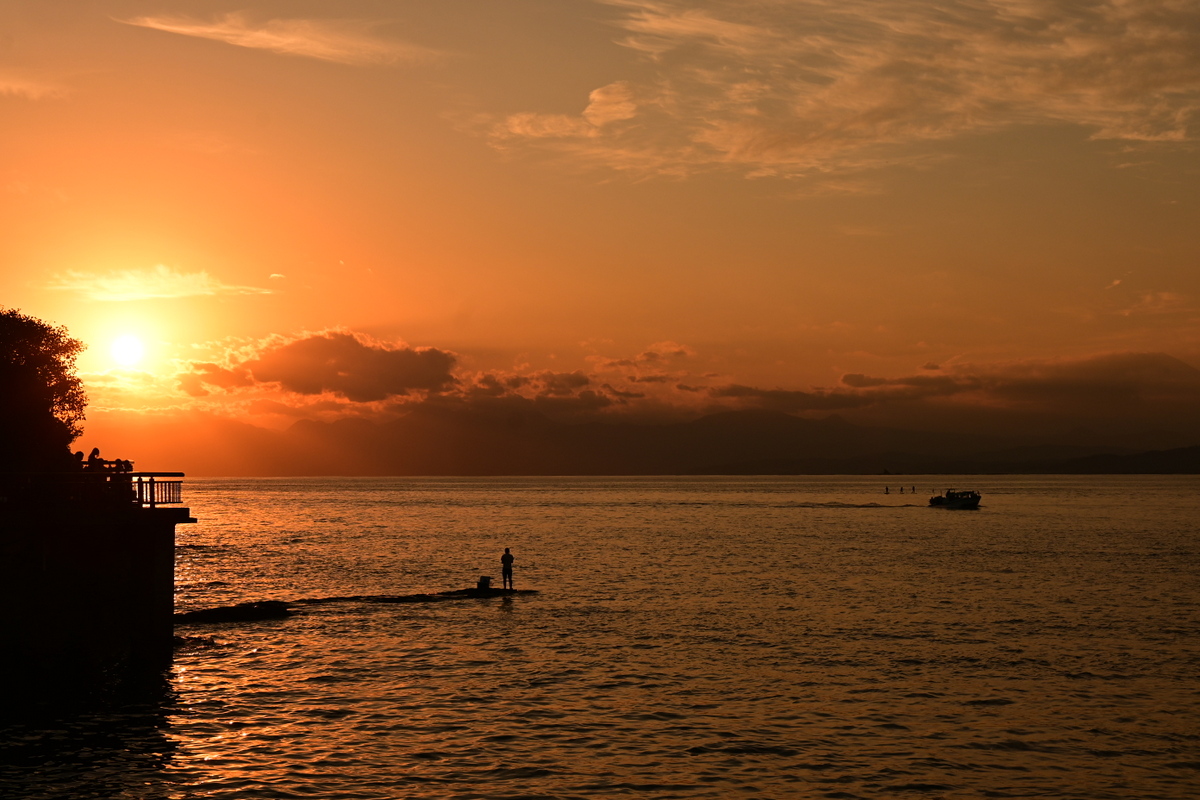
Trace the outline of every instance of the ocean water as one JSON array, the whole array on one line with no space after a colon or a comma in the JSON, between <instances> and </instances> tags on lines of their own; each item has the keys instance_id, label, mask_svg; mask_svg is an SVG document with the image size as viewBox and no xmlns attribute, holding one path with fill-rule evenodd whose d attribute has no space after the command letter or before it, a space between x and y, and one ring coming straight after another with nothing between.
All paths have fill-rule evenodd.
<instances>
[{"instance_id":1,"label":"ocean water","mask_svg":"<svg viewBox=\"0 0 1200 800\"><path fill-rule=\"evenodd\" d=\"M483 573L499 578L499 555L507 545L516 556L515 585L539 594L420 605L350 601L305 605L290 619L189 626L161 701L0 727L0 796L16 798L815 798L1200 798L1200 479L1194 476L1100 477L988 476L965 478L905 478L917 494L883 493L885 477L189 480L184 497L200 523L178 528L177 606L182 611L254 600L405 594L468 587ZM927 497L948 487L980 489L985 497L978 511L929 509Z\"/></svg>"}]
</instances>

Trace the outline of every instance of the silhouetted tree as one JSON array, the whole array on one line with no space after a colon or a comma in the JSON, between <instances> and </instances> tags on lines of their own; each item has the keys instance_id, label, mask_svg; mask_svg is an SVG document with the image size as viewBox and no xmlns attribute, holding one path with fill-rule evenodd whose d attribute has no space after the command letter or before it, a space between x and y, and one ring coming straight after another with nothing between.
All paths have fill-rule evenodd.
<instances>
[{"instance_id":1,"label":"silhouetted tree","mask_svg":"<svg viewBox=\"0 0 1200 800\"><path fill-rule=\"evenodd\" d=\"M56 470L70 467L73 461L68 447L81 434L87 397L80 380L74 373L76 356L85 348L81 342L70 337L65 327L56 327L13 309L0 309L0 472L30 472Z\"/></svg>"}]
</instances>

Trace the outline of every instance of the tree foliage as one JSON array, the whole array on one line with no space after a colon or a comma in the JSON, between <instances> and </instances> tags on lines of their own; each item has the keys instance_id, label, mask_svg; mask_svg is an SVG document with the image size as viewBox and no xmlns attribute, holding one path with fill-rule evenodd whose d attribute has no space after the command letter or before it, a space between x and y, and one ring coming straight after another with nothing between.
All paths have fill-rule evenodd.
<instances>
[{"instance_id":1,"label":"tree foliage","mask_svg":"<svg viewBox=\"0 0 1200 800\"><path fill-rule=\"evenodd\" d=\"M85 417L86 395L81 381L75 374L76 357L85 347L82 342L70 337L65 327L52 325L14 309L0 309L0 456L4 461L2 471L54 469L69 461L69 445L82 433L82 423Z\"/></svg>"}]
</instances>

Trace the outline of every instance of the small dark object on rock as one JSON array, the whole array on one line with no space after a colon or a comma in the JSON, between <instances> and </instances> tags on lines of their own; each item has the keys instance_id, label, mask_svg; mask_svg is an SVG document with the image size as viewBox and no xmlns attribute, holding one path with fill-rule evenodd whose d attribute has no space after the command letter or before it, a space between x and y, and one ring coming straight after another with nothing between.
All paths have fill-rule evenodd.
<instances>
[{"instance_id":1,"label":"small dark object on rock","mask_svg":"<svg viewBox=\"0 0 1200 800\"><path fill-rule=\"evenodd\" d=\"M259 601L242 603L235 605L174 614L175 624L237 622L284 618L293 614L286 602L280 601Z\"/></svg>"},{"instance_id":2,"label":"small dark object on rock","mask_svg":"<svg viewBox=\"0 0 1200 800\"><path fill-rule=\"evenodd\" d=\"M489 590L491 587L491 581L492 579L490 575L479 576L476 588L479 590Z\"/></svg>"}]
</instances>

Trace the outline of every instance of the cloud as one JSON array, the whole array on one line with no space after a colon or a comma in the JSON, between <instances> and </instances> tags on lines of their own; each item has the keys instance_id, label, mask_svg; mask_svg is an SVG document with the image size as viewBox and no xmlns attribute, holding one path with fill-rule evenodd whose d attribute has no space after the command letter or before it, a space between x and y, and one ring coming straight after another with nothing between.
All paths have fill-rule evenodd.
<instances>
[{"instance_id":1,"label":"cloud","mask_svg":"<svg viewBox=\"0 0 1200 800\"><path fill-rule=\"evenodd\" d=\"M186 273L161 264L153 268L120 270L103 274L88 273L72 270L51 279L46 288L57 291L70 291L81 295L90 300L116 302L137 300L202 296L269 294L272 290L255 287L226 284L202 271Z\"/></svg>"},{"instance_id":2,"label":"cloud","mask_svg":"<svg viewBox=\"0 0 1200 800\"><path fill-rule=\"evenodd\" d=\"M624 41L625 45L659 57L676 48L683 42L694 42L711 49L721 50L749 57L767 48L777 46L779 34L753 22L738 22L694 6L659 2L639 2L635 0L611 0L610 5L628 8L629 13L622 27L635 34Z\"/></svg>"},{"instance_id":3,"label":"cloud","mask_svg":"<svg viewBox=\"0 0 1200 800\"><path fill-rule=\"evenodd\" d=\"M1196 314L1196 309L1187 297L1178 293L1165 291L1149 291L1141 293L1135 303L1118 311L1119 315L1126 316L1184 314Z\"/></svg>"},{"instance_id":4,"label":"cloud","mask_svg":"<svg viewBox=\"0 0 1200 800\"><path fill-rule=\"evenodd\" d=\"M456 382L451 373L457 359L452 353L434 348L416 348L373 341L365 336L343 331L328 331L294 338L274 337L261 344L255 355L224 365L198 361L179 379L184 390L196 397L208 394L208 386L230 389L276 385L286 392L302 395L334 394L356 403L375 402L398 396L406 396L415 391L438 392L452 387Z\"/></svg>"},{"instance_id":5,"label":"cloud","mask_svg":"<svg viewBox=\"0 0 1200 800\"><path fill-rule=\"evenodd\" d=\"M599 356L590 356L586 359L593 363L596 369L607 371L627 369L658 368L674 363L679 363L694 356L693 348L671 341L666 341L652 344L633 358L614 358Z\"/></svg>"},{"instance_id":6,"label":"cloud","mask_svg":"<svg viewBox=\"0 0 1200 800\"><path fill-rule=\"evenodd\" d=\"M1114 353L1075 359L1029 361L976 365L962 363L942 366L939 374L884 378L855 374L844 375L838 387L807 390L765 389L735 384L707 389L710 397L722 402L789 413L836 411L862 422L907 427L915 426L957 430L974 425L1019 427L1027 422L1067 430L1081 424L1143 426L1148 422L1194 430L1194 410L1200 402L1200 370L1162 353Z\"/></svg>"},{"instance_id":7,"label":"cloud","mask_svg":"<svg viewBox=\"0 0 1200 800\"><path fill-rule=\"evenodd\" d=\"M230 409L265 408L279 402L294 410L293 416L316 416L328 419L346 415L386 416L404 413L422 405L453 406L490 410L515 409L536 410L557 416L593 411L621 402L620 393L583 371L525 370L458 373L458 356L446 350L377 341L367 335L345 330L333 330L294 336L274 336L256 343L232 341L215 346L226 353L215 361L192 361L176 379L179 389L213 408L224 405ZM319 403L297 401L304 396L322 398Z\"/></svg>"},{"instance_id":8,"label":"cloud","mask_svg":"<svg viewBox=\"0 0 1200 800\"><path fill-rule=\"evenodd\" d=\"M966 373L973 373L972 380L978 389L1003 402L1036 407L1045 410L1076 411L1093 415L1098 411L1111 412L1121 409L1129 410L1152 403L1194 408L1200 400L1200 371L1181 361L1165 354L1147 353L1115 353L1074 360L1040 361L997 365L983 369L959 368L959 381Z\"/></svg>"},{"instance_id":9,"label":"cloud","mask_svg":"<svg viewBox=\"0 0 1200 800\"><path fill-rule=\"evenodd\" d=\"M0 70L0 96L16 97L31 100L60 99L66 97L69 93L67 89L58 84L10 70Z\"/></svg>"},{"instance_id":10,"label":"cloud","mask_svg":"<svg viewBox=\"0 0 1200 800\"><path fill-rule=\"evenodd\" d=\"M493 140L498 143L514 139L551 139L592 138L602 135L602 129L615 123L631 119L637 115L637 104L629 84L623 80L594 90L589 94L589 101L580 116L526 112L512 114L492 129Z\"/></svg>"},{"instance_id":11,"label":"cloud","mask_svg":"<svg viewBox=\"0 0 1200 800\"><path fill-rule=\"evenodd\" d=\"M637 106L628 82L621 81L597 89L591 92L588 105L583 112L583 117L592 125L598 128L611 123L633 118L637 112Z\"/></svg>"},{"instance_id":12,"label":"cloud","mask_svg":"<svg viewBox=\"0 0 1200 800\"><path fill-rule=\"evenodd\" d=\"M244 343L228 342L241 355L228 361L195 363L190 373L210 395L180 403L177 394L148 410L142 402L123 404L115 386L104 389L106 401L89 410L88 438L108 450L112 440L144 465L214 474L288 474L318 465L336 475L341 471L399 474L414 468L429 474L481 471L483 463L504 464L497 470L561 470L572 464L606 474L624 459L608 460L601 454L635 454L649 440L670 463L679 439L671 432L638 430L646 423L674 423L715 412L744 409L772 409L819 419L835 413L850 424L928 432L919 436L890 437L887 430L842 428L834 454L850 456L855 448L909 447L919 441L946 454L981 433L999 449L1046 441L1162 448L1200 442L1195 410L1200 399L1200 370L1162 353L1109 353L1086 358L979 364L949 362L935 375L884 377L850 374L834 387L802 390L698 383L636 384L636 391L622 391L586 372L533 371L455 375L456 358L445 351L385 343L343 330L258 341L250 353ZM793 457L798 441L776 441L724 441L735 448L784 447L771 457ZM89 391L125 380L123 376L88 376ZM828 448L820 443L834 427L812 427L814 448ZM297 420L360 421L336 426L296 425ZM558 451L554 441L586 444ZM704 458L715 464L714 451L706 448ZM565 428L579 422L609 424ZM229 433L239 445L231 450Z\"/></svg>"},{"instance_id":13,"label":"cloud","mask_svg":"<svg viewBox=\"0 0 1200 800\"><path fill-rule=\"evenodd\" d=\"M541 371L534 374L521 383L535 385L540 396L553 396L557 397L568 396L586 388L591 384L590 378L581 371L565 372Z\"/></svg>"},{"instance_id":14,"label":"cloud","mask_svg":"<svg viewBox=\"0 0 1200 800\"><path fill-rule=\"evenodd\" d=\"M664 341L629 357L592 357L590 369L562 370L519 368L470 372L461 369L457 355L447 350L379 341L352 331L334 330L293 336L274 336L260 342L226 342L226 356L193 363L176 379L195 407L239 416L249 412L293 419L390 419L422 408L457 410L516 420L538 415L555 422L674 422L722 411L762 409L814 418L837 414L856 424L911 429L1021 435L1033 432L1064 433L1086 425L1104 432L1144 432L1148 426L1200 435L1195 410L1200 404L1200 370L1164 353L1106 353L1084 358L978 363L958 359L920 365L910 374L886 377L847 372L834 386L768 387L737 383L713 374L697 375L688 370L696 355L686 346Z\"/></svg>"},{"instance_id":15,"label":"cloud","mask_svg":"<svg viewBox=\"0 0 1200 800\"><path fill-rule=\"evenodd\" d=\"M421 62L440 56L437 51L417 45L380 38L372 31L377 24L354 20L274 19L258 22L241 13L235 12L207 21L178 16L141 17L119 21L132 25L183 35L220 41L231 45L352 65L388 65L403 62Z\"/></svg>"},{"instance_id":16,"label":"cloud","mask_svg":"<svg viewBox=\"0 0 1200 800\"><path fill-rule=\"evenodd\" d=\"M595 135L596 127L585 120L565 115L558 115L527 113L516 113L508 116L502 125L492 130L495 139L524 138L532 139L549 138L588 137Z\"/></svg>"},{"instance_id":17,"label":"cloud","mask_svg":"<svg viewBox=\"0 0 1200 800\"><path fill-rule=\"evenodd\" d=\"M1094 139L1175 142L1196 139L1200 107L1200 5L1182 0L1101 0L1087 4L1012 0L966 2L899 0L711 0L599 0L620 10L621 44L648 60L655 72L653 79L612 84L593 91L581 116L513 114L492 129L493 143L507 149L525 144L613 168L678 175L705 168L733 168L750 175L818 175L853 172L903 160L915 162L938 157L936 143L977 133L1046 125L1076 125Z\"/></svg>"},{"instance_id":18,"label":"cloud","mask_svg":"<svg viewBox=\"0 0 1200 800\"><path fill-rule=\"evenodd\" d=\"M527 374L492 372L485 372L461 379L458 393L448 393L432 399L434 403L494 412L498 410L531 410L557 418L588 416L612 407L624 405L632 395L615 390L607 384L597 384L595 377L580 370L565 372L539 370Z\"/></svg>"},{"instance_id":19,"label":"cloud","mask_svg":"<svg viewBox=\"0 0 1200 800\"><path fill-rule=\"evenodd\" d=\"M817 411L830 411L850 409L868 405L875 401L871 396L854 392L821 390L811 391L758 388L739 384L729 385L710 389L708 393L711 398L718 400L735 400L737 406L761 408L789 413Z\"/></svg>"},{"instance_id":20,"label":"cloud","mask_svg":"<svg viewBox=\"0 0 1200 800\"><path fill-rule=\"evenodd\" d=\"M180 385L188 394L197 397L208 395L210 386L228 390L237 387L244 387L251 386L254 382L248 371L243 367L228 369L214 363L204 362L196 362L191 365L192 372L180 376Z\"/></svg>"}]
</instances>

